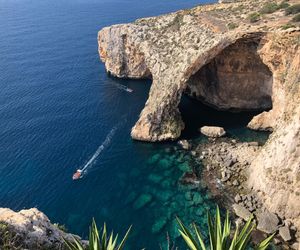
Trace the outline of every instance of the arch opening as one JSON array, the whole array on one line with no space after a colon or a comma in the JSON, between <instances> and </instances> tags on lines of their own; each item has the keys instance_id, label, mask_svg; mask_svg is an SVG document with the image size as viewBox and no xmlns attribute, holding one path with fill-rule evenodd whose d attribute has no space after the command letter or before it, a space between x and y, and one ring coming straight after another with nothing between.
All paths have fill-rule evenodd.
<instances>
[{"instance_id":1,"label":"arch opening","mask_svg":"<svg viewBox=\"0 0 300 250\"><path fill-rule=\"evenodd\" d=\"M194 130L198 127L205 125L212 125L228 127L246 126L254 116L264 111L272 109L272 91L273 77L272 73L269 69L263 62L258 54L259 42L248 39L240 39L233 44L227 47L214 58L200 69L188 79L181 102L179 106L186 128L183 134L190 133L186 130Z\"/></svg>"},{"instance_id":2,"label":"arch opening","mask_svg":"<svg viewBox=\"0 0 300 250\"><path fill-rule=\"evenodd\" d=\"M267 66L263 63L257 52L258 46L258 42L245 39L241 39L226 48L211 61L205 65L193 75L190 78L187 82L185 93L192 97L197 99L208 105L220 110L246 111L261 110L268 110L272 108L272 89L273 77L271 72Z\"/></svg>"}]
</instances>

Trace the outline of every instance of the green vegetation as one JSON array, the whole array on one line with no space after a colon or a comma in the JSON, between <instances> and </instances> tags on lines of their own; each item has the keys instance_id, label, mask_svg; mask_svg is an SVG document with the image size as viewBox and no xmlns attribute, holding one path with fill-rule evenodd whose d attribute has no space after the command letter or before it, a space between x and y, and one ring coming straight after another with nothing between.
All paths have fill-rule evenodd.
<instances>
[{"instance_id":1,"label":"green vegetation","mask_svg":"<svg viewBox=\"0 0 300 250\"><path fill-rule=\"evenodd\" d=\"M232 30L238 27L238 24L234 23L228 23L227 26L229 30Z\"/></svg>"},{"instance_id":2,"label":"green vegetation","mask_svg":"<svg viewBox=\"0 0 300 250\"><path fill-rule=\"evenodd\" d=\"M272 2L268 3L267 3L261 8L260 13L263 14L267 14L272 13L278 10L279 10L279 5L276 4L278 3Z\"/></svg>"},{"instance_id":3,"label":"green vegetation","mask_svg":"<svg viewBox=\"0 0 300 250\"><path fill-rule=\"evenodd\" d=\"M247 222L241 231L237 227L234 234L231 238L231 224L229 219L229 215L228 211L227 211L223 227L222 228L222 223L219 208L217 208L214 224L209 211L207 220L208 224L209 235L210 241L210 246L206 246L200 232L199 228L193 223L193 231L191 231L178 219L177 219L180 226L180 233L185 241L190 250L204 250L208 249L213 250L240 250L245 249L249 246L251 233L255 226L252 222L253 222L253 217ZM255 249L260 250L265 250L269 245L275 234L273 234L261 242Z\"/></svg>"},{"instance_id":4,"label":"green vegetation","mask_svg":"<svg viewBox=\"0 0 300 250\"><path fill-rule=\"evenodd\" d=\"M88 247L85 247L79 240L74 237L73 238L73 242L64 239L66 246L71 250L122 250L128 237L131 227L128 229L124 237L119 245L117 245L118 235L114 236L113 232L112 231L108 237L105 222L102 230L102 234L101 238L100 238L98 229L95 220L93 219L92 225L90 228L89 239L89 243Z\"/></svg>"},{"instance_id":5,"label":"green vegetation","mask_svg":"<svg viewBox=\"0 0 300 250\"><path fill-rule=\"evenodd\" d=\"M300 22L300 13L296 15L292 18L293 23L294 22Z\"/></svg>"},{"instance_id":6,"label":"green vegetation","mask_svg":"<svg viewBox=\"0 0 300 250\"><path fill-rule=\"evenodd\" d=\"M260 20L261 18L261 17L260 13L256 12L252 12L254 13L250 13L248 16L249 21L252 23L254 23Z\"/></svg>"},{"instance_id":7,"label":"green vegetation","mask_svg":"<svg viewBox=\"0 0 300 250\"><path fill-rule=\"evenodd\" d=\"M287 8L286 7L285 13L286 15L295 14L299 13L300 11L300 4L296 4L292 5Z\"/></svg>"},{"instance_id":8,"label":"green vegetation","mask_svg":"<svg viewBox=\"0 0 300 250\"><path fill-rule=\"evenodd\" d=\"M264 4L264 5L259 12L261 14L268 14L273 13L278 10L280 9L284 9L289 7L290 6L288 2L284 1L283 1L279 4L278 4L275 2L271 2Z\"/></svg>"},{"instance_id":9,"label":"green vegetation","mask_svg":"<svg viewBox=\"0 0 300 250\"><path fill-rule=\"evenodd\" d=\"M284 30L291 28L295 28L296 26L290 23L288 23L280 27L283 29Z\"/></svg>"},{"instance_id":10,"label":"green vegetation","mask_svg":"<svg viewBox=\"0 0 300 250\"><path fill-rule=\"evenodd\" d=\"M63 225L58 223L54 223L54 227L55 226L62 231L66 233L68 232L68 231L65 225Z\"/></svg>"},{"instance_id":11,"label":"green vegetation","mask_svg":"<svg viewBox=\"0 0 300 250\"><path fill-rule=\"evenodd\" d=\"M285 9L289 7L291 5L286 1L284 1L279 4L279 9Z\"/></svg>"},{"instance_id":12,"label":"green vegetation","mask_svg":"<svg viewBox=\"0 0 300 250\"><path fill-rule=\"evenodd\" d=\"M73 238L73 242L68 241L64 239L65 243L69 250L122 250L128 237L131 227L128 229L124 237L119 245L117 245L118 235L114 236L113 232L111 232L108 237L106 226L106 224L104 224L102 231L102 235L100 239L98 228L93 218L92 225L89 231L89 240L88 247L85 247L79 240L74 237Z\"/></svg>"},{"instance_id":13,"label":"green vegetation","mask_svg":"<svg viewBox=\"0 0 300 250\"><path fill-rule=\"evenodd\" d=\"M22 249L19 240L20 240L15 233L11 230L10 229L8 224L4 222L0 222L0 249L3 250L17 250Z\"/></svg>"}]
</instances>

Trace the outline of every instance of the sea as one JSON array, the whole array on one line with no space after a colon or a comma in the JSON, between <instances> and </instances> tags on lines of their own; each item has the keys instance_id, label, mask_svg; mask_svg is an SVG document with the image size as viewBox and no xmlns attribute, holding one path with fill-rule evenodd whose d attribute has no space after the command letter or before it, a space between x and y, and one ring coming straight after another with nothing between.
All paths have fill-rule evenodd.
<instances>
[{"instance_id":1,"label":"sea","mask_svg":"<svg viewBox=\"0 0 300 250\"><path fill-rule=\"evenodd\" d=\"M97 48L97 33L101 28L114 24L131 22L138 18L158 15L215 1L186 0L7 0L0 0L0 206L18 210L36 207L47 215L51 221L65 226L68 231L86 238L88 234L89 226L94 218L99 228L106 222L108 229L123 235L131 224L133 226L125 249L167 249L168 242L176 245L181 249L185 249L178 233L177 216L187 224L194 221L200 226L204 236L207 236L206 210L214 211L218 203L205 186L191 187L181 185L179 180L184 173L196 167L201 170L201 163L192 158L189 152L182 150L176 142L150 143L133 141L130 136L130 130L137 120L147 98L151 84L151 80L116 79L107 75L103 64L99 59ZM184 96L180 108L187 126L181 138L201 142L206 140L197 130L202 125L221 125L225 127L230 137L245 141L259 140L263 143L268 138L266 134L249 131L245 126L253 114L232 114L213 110ZM72 177L75 170L85 168L82 179L73 182Z\"/></svg>"}]
</instances>

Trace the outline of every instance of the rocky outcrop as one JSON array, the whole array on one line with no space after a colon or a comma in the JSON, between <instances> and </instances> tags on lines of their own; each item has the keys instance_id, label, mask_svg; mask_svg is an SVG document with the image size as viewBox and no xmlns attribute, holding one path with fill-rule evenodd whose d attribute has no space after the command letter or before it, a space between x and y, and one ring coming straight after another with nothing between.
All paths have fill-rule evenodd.
<instances>
[{"instance_id":1,"label":"rocky outcrop","mask_svg":"<svg viewBox=\"0 0 300 250\"><path fill-rule=\"evenodd\" d=\"M261 20L255 23L250 23L248 17L249 13L258 11L268 0L250 1L202 6L162 16L140 19L131 24L116 25L102 29L98 36L100 57L105 63L107 71L116 76L121 77L139 78L152 77L153 81L148 99L138 121L133 128L131 134L134 139L149 141L173 140L179 137L184 126L178 107L182 94L186 93L215 108L226 110L260 110L264 111L252 119L248 126L253 129L272 130L273 134L250 164L248 174L248 186L257 192L267 209L278 214L282 218L290 219L300 229L300 164L300 123L299 86L300 50L299 46L300 34L299 28L283 29L281 27L291 20L292 16L285 16L282 10L263 16ZM290 5L297 2L290 0Z\"/></svg>"},{"instance_id":2,"label":"rocky outcrop","mask_svg":"<svg viewBox=\"0 0 300 250\"><path fill-rule=\"evenodd\" d=\"M250 11L258 10L267 1L256 1L255 5L250 1L237 2L216 5L200 6L195 8L157 17L140 19L131 24L116 25L102 29L98 36L100 59L105 62L106 69L111 74L119 77L138 78L147 78L152 77L153 81L149 97L137 123L132 130L132 138L149 141L158 141L178 138L184 126L178 107L182 93L187 93L208 104L219 109L232 110L272 110L255 118L248 126L258 129L272 129L284 110L284 99L286 95L284 88L283 68L278 68L280 55L288 57L289 51L282 51L278 54L277 47L272 45L285 43L289 40L295 40L295 45L299 31L282 31L281 26L290 20L281 14L274 18L266 16L264 20L255 24L250 24L247 17ZM229 28L233 22L237 27L233 30ZM295 53L290 55L295 58Z\"/></svg>"},{"instance_id":3,"label":"rocky outcrop","mask_svg":"<svg viewBox=\"0 0 300 250\"><path fill-rule=\"evenodd\" d=\"M213 126L204 126L200 128L200 132L205 135L209 137L221 137L225 135L226 133L227 132L223 129L225 128Z\"/></svg>"},{"instance_id":4,"label":"rocky outcrop","mask_svg":"<svg viewBox=\"0 0 300 250\"><path fill-rule=\"evenodd\" d=\"M47 216L35 208L24 210L17 212L7 208L0 208L0 249L5 240L5 245L11 249L66 249L63 239L72 241L72 237L71 234L66 233L61 230L55 225L51 223Z\"/></svg>"}]
</instances>

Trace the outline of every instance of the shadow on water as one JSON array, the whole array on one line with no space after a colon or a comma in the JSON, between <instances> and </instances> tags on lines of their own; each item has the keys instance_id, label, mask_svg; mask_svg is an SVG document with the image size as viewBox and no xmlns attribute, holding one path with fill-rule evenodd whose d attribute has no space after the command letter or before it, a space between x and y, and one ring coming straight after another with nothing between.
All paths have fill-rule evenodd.
<instances>
[{"instance_id":1,"label":"shadow on water","mask_svg":"<svg viewBox=\"0 0 300 250\"><path fill-rule=\"evenodd\" d=\"M249 140L260 140L264 141L268 138L269 134L268 132L260 132L251 130L247 128L247 125L255 115L259 115L260 111L237 112L221 111L215 109L204 104L199 101L184 95L181 100L179 107L183 120L185 124L185 128L182 133L182 137L188 139L192 139L199 136L199 131L200 127L205 126L219 126L223 127L227 132L229 136L237 137L242 140L248 141Z\"/></svg>"}]
</instances>

